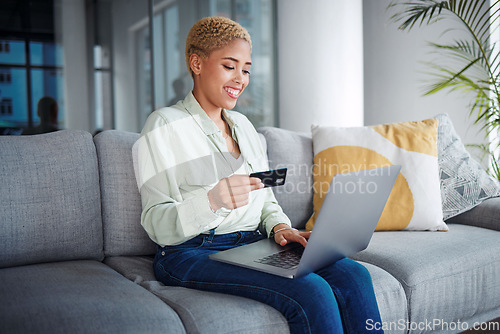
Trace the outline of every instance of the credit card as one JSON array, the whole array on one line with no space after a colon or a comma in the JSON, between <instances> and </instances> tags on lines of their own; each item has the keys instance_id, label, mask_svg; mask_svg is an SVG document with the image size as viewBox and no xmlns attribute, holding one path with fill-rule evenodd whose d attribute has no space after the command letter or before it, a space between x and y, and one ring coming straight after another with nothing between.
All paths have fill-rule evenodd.
<instances>
[{"instance_id":1,"label":"credit card","mask_svg":"<svg viewBox=\"0 0 500 334\"><path fill-rule=\"evenodd\" d=\"M250 177L255 177L261 179L266 188L267 187L282 186L285 182L287 172L287 168L279 168L281 169L277 169L260 172L252 173L251 172Z\"/></svg>"}]
</instances>

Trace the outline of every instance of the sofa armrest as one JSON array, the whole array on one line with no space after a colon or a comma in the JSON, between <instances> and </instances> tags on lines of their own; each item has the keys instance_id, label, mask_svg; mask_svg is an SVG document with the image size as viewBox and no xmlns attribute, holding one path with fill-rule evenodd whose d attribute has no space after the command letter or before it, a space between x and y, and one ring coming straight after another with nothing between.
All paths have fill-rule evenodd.
<instances>
[{"instance_id":1,"label":"sofa armrest","mask_svg":"<svg viewBox=\"0 0 500 334\"><path fill-rule=\"evenodd\" d=\"M456 216L451 218L446 221L447 224L461 224L480 227L495 230L500 231L500 197L494 197L486 200L472 209L468 211Z\"/></svg>"}]
</instances>

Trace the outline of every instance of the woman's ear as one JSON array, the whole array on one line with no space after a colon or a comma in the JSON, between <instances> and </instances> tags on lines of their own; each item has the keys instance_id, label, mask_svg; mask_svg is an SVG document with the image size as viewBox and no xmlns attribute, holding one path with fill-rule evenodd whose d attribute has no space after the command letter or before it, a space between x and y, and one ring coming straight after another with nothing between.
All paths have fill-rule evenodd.
<instances>
[{"instance_id":1,"label":"woman's ear","mask_svg":"<svg viewBox=\"0 0 500 334\"><path fill-rule=\"evenodd\" d=\"M190 67L194 75L198 75L200 73L201 69L201 59L199 55L193 53L190 57Z\"/></svg>"}]
</instances>

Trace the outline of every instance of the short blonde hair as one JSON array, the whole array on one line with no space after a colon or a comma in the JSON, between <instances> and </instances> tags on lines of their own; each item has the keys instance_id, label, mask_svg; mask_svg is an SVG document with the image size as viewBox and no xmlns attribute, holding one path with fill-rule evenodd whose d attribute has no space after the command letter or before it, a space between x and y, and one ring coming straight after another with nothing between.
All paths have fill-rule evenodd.
<instances>
[{"instance_id":1,"label":"short blonde hair","mask_svg":"<svg viewBox=\"0 0 500 334\"><path fill-rule=\"evenodd\" d=\"M205 59L209 56L212 51L225 47L232 41L236 39L242 39L248 42L252 47L251 37L247 30L238 23L230 19L223 17L206 17L195 23L189 32L186 41L186 48L185 50L186 62L189 73L193 76L193 73L190 67L190 58L192 54L196 54Z\"/></svg>"}]
</instances>

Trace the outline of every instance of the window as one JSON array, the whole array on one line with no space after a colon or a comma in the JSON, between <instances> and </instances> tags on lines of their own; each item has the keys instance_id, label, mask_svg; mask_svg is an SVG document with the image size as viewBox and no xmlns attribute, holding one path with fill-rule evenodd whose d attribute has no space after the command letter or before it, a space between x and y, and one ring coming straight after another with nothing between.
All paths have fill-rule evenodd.
<instances>
[{"instance_id":1,"label":"window","mask_svg":"<svg viewBox=\"0 0 500 334\"><path fill-rule=\"evenodd\" d=\"M8 53L10 52L10 48L9 43L8 41L0 41L0 53Z\"/></svg>"},{"instance_id":2,"label":"window","mask_svg":"<svg viewBox=\"0 0 500 334\"><path fill-rule=\"evenodd\" d=\"M227 16L241 23L252 35L253 43L251 84L240 99L235 109L246 115L257 127L263 125L277 125L277 103L274 29L275 25L275 0L216 0L78 1L26 0L26 6L0 6L0 16L10 19L0 21L0 100L10 99L11 109L5 107L0 115L0 128L29 128L38 126L37 103L43 96L55 98L58 104L58 124L60 128L78 127L92 132L96 130L117 128L122 130L137 131L141 129L146 118L154 109L170 105L183 98L192 87L192 81L187 71L184 58L184 45L188 30L200 18L212 15ZM79 20L74 22L62 13L70 14ZM74 104L78 107L71 107L72 113L67 113L66 107ZM76 47L67 41L77 40ZM66 43L64 51L61 43ZM81 7L86 10L75 10Z\"/></svg>"},{"instance_id":3,"label":"window","mask_svg":"<svg viewBox=\"0 0 500 334\"><path fill-rule=\"evenodd\" d=\"M9 70L0 70L0 83L11 83L11 74Z\"/></svg>"},{"instance_id":4,"label":"window","mask_svg":"<svg viewBox=\"0 0 500 334\"><path fill-rule=\"evenodd\" d=\"M37 112L37 103L43 96L49 96L57 100L59 107L58 120L59 126L64 123L63 87L62 64L62 49L52 42L32 40L28 37L24 40L4 40L0 42L3 50L0 54L0 101L8 101L9 108L2 104L3 111L0 119L2 126L25 128L36 126L40 121Z\"/></svg>"},{"instance_id":5,"label":"window","mask_svg":"<svg viewBox=\"0 0 500 334\"><path fill-rule=\"evenodd\" d=\"M0 115L12 115L13 111L12 104L12 99L8 98L2 98L4 99L0 100Z\"/></svg>"},{"instance_id":6,"label":"window","mask_svg":"<svg viewBox=\"0 0 500 334\"><path fill-rule=\"evenodd\" d=\"M55 25L54 14L56 7L53 0L38 0L36 1L8 1L4 6L0 6L0 16L4 19L0 20L0 100L2 109L0 115L0 128L29 128L37 126L40 120L37 114L37 103L43 97L48 96L56 100L59 106L58 122L61 127L64 123L64 110L62 69L63 63L62 48L55 40L54 29Z\"/></svg>"}]
</instances>

